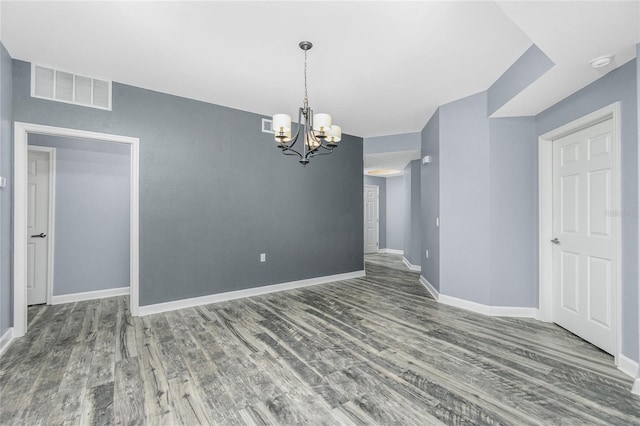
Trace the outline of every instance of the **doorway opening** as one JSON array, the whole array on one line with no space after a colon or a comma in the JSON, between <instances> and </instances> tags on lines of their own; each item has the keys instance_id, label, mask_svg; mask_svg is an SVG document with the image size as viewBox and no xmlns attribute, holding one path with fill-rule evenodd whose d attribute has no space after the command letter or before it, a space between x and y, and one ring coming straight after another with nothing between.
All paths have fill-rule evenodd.
<instances>
[{"instance_id":1,"label":"doorway opening","mask_svg":"<svg viewBox=\"0 0 640 426\"><path fill-rule=\"evenodd\" d=\"M32 196L29 191L30 182L28 178L29 172L29 135L40 135L105 142L123 145L130 151L129 168L129 277L131 315L137 316L139 311L139 138L33 124L16 122L14 130L14 230L13 240L14 250L14 273L13 288L14 294L13 337L21 337L27 332L27 284L29 280L29 269L28 242L32 239L29 233L28 212L29 200ZM34 239L47 240L36 233ZM50 226L54 216L50 215L47 220ZM51 303L52 296L48 296L47 302ZM47 274L52 275L52 267ZM48 234L42 230L41 234Z\"/></svg>"}]
</instances>

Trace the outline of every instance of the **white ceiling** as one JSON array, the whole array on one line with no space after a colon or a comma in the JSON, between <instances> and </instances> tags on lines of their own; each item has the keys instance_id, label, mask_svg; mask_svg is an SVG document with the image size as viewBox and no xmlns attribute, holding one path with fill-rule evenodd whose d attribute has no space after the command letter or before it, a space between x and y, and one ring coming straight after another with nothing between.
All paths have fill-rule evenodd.
<instances>
[{"instance_id":1,"label":"white ceiling","mask_svg":"<svg viewBox=\"0 0 640 426\"><path fill-rule=\"evenodd\" d=\"M555 63L554 67L499 110L494 116L526 116L535 115L592 82L613 69L636 57L635 44L640 42L640 1L613 2L609 1L593 1L589 2L502 2L498 3L508 17L521 28L534 43ZM614 59L609 66L598 69L592 68L589 64L592 59L608 54L614 55Z\"/></svg>"},{"instance_id":2,"label":"white ceiling","mask_svg":"<svg viewBox=\"0 0 640 426\"><path fill-rule=\"evenodd\" d=\"M295 114L303 96L302 77L303 54L296 45L302 40L311 40L315 46L309 53L309 102L316 112L330 112L347 133L365 137L420 131L437 106L486 89L534 42L559 65L537 90L527 91L500 111L536 113L600 76L587 64L592 57L615 52L619 65L633 57L634 44L638 41L638 2L516 2L499 5L492 2L99 2L1 2L1 39L13 57L61 69L267 115L279 112Z\"/></svg>"}]
</instances>

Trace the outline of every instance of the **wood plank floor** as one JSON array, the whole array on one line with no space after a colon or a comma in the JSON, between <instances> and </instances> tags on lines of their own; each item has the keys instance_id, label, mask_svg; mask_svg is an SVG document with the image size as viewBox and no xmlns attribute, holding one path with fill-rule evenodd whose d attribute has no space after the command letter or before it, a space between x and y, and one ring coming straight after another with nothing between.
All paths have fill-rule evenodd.
<instances>
[{"instance_id":1,"label":"wood plank floor","mask_svg":"<svg viewBox=\"0 0 640 426\"><path fill-rule=\"evenodd\" d=\"M486 317L436 303L418 282L418 275L405 269L398 256L367 255L367 277L268 295L137 318L130 317L127 297L29 308L29 332L24 338L16 340L0 360L0 425L104 425L291 424L472 425L573 425L596 424L640 425L640 399L630 393L631 379L615 369L612 357L556 326L531 320Z\"/></svg>"}]
</instances>

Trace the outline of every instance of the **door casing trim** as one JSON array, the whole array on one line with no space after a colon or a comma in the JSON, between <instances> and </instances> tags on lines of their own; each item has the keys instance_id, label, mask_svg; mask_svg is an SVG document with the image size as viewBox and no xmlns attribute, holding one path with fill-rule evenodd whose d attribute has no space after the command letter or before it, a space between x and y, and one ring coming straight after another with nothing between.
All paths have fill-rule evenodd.
<instances>
[{"instance_id":1,"label":"door casing trim","mask_svg":"<svg viewBox=\"0 0 640 426\"><path fill-rule=\"evenodd\" d=\"M614 196L613 207L614 212L621 212L621 163L620 150L621 146L620 131L621 127L620 116L620 102L616 102L539 136L538 143L538 187L539 209L539 306L537 319L547 322L553 322L553 253L550 241L553 237L553 141L567 135L612 118L612 145L615 155L614 161L615 171L613 175ZM621 311L621 221L619 215L614 215L614 229L617 234L616 255L616 264L617 272L614 287L614 302L616 306L616 314L614 321L616 329L615 363L618 367L620 361L622 336Z\"/></svg>"},{"instance_id":2,"label":"door casing trim","mask_svg":"<svg viewBox=\"0 0 640 426\"><path fill-rule=\"evenodd\" d=\"M27 328L26 271L26 251L27 173L28 134L39 134L96 140L129 144L131 148L130 221L130 307L132 316L139 316L139 139L135 137L124 136L28 123L14 122L14 204L13 247L14 251L13 270L13 290L14 294L13 315L13 337L20 337L25 335Z\"/></svg>"}]
</instances>

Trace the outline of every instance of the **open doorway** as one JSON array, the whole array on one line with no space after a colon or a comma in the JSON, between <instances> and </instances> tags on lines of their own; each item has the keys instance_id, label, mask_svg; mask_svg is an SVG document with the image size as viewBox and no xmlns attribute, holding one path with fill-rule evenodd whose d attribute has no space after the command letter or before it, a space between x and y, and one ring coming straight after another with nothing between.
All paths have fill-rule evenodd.
<instances>
[{"instance_id":1,"label":"open doorway","mask_svg":"<svg viewBox=\"0 0 640 426\"><path fill-rule=\"evenodd\" d=\"M103 141L63 137L31 133L28 137L27 174L28 192L27 217L27 305L56 304L124 295L129 295L130 259L129 251L130 231L130 145Z\"/></svg>"},{"instance_id":2,"label":"open doorway","mask_svg":"<svg viewBox=\"0 0 640 426\"><path fill-rule=\"evenodd\" d=\"M128 197L126 201L128 213L125 225L128 238L128 262L127 277L118 280L109 287L81 292L86 297L98 298L118 295L123 292L126 285L129 294L132 315L138 315L139 255L139 142L137 138L23 123L15 123L15 151L14 168L15 172L14 205L14 337L20 337L27 332L27 305L30 292L36 283L36 267L40 267L39 273L44 283L47 303L62 303L76 300L79 293L72 280L64 279L65 284L71 288L62 289L57 300L53 284L54 270L53 251L56 245L51 237L55 235L54 217L55 209L44 197L39 200L48 208L37 208L42 211L40 222L35 221L36 210L29 210L29 205L34 206L36 193L34 184L40 183L55 201L56 178L60 179L53 171L61 153L69 150L69 144L75 144L75 154L78 160L89 158L106 160L105 154L111 157L108 161L116 161L128 170L127 177ZM31 178L38 168L38 161L50 180L35 181ZM99 234L93 225L87 224L87 229L79 230L86 235L86 242L92 238L92 233ZM34 256L30 256L40 242L41 265L36 265ZM86 191L92 191L85 180L79 185ZM66 211L64 220L73 221L72 213ZM76 231L75 244L83 237ZM38 228L46 224L47 232ZM88 143L93 143L95 147L88 149ZM72 237L66 244L74 244ZM67 298L64 293L76 295ZM101 185L98 180L91 185ZM92 247L99 251L99 244ZM76 198L75 202L87 202ZM41 146L34 149L31 144ZM43 298L40 291L37 297ZM43 213L48 210L48 217Z\"/></svg>"}]
</instances>

